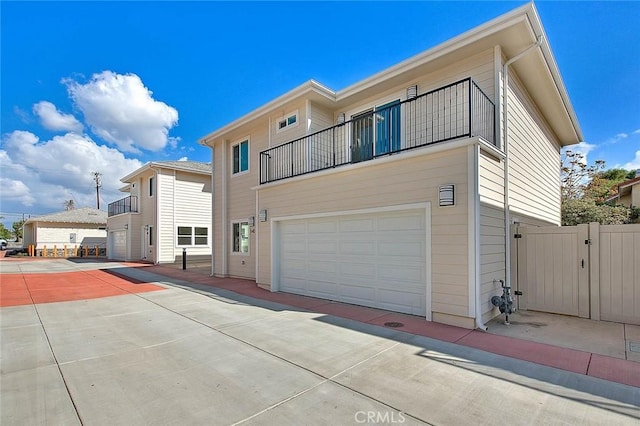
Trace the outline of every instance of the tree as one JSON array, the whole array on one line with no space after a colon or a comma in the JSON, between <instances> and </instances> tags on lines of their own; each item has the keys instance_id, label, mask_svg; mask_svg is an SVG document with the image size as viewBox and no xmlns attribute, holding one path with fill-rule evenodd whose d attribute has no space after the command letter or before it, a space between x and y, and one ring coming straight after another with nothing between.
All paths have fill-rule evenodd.
<instances>
[{"instance_id":1,"label":"tree","mask_svg":"<svg viewBox=\"0 0 640 426\"><path fill-rule=\"evenodd\" d=\"M11 237L11 231L4 226L4 224L0 223L0 238L5 239L10 239Z\"/></svg>"},{"instance_id":2,"label":"tree","mask_svg":"<svg viewBox=\"0 0 640 426\"><path fill-rule=\"evenodd\" d=\"M63 203L64 206L67 211L75 209L75 204L73 199L69 199L71 200L65 200Z\"/></svg>"},{"instance_id":3,"label":"tree","mask_svg":"<svg viewBox=\"0 0 640 426\"><path fill-rule=\"evenodd\" d=\"M637 214L625 206L615 206L604 204L605 200L615 194L617 184L625 180L631 173L623 169L617 169L603 170L606 162L599 160L589 166L581 153L567 150L562 156L561 171L561 193L562 199L561 218L563 226L570 226L584 223L595 222L602 224L619 224L630 223Z\"/></svg>"},{"instance_id":4,"label":"tree","mask_svg":"<svg viewBox=\"0 0 640 426\"><path fill-rule=\"evenodd\" d=\"M593 165L588 166L583 154L578 152L574 152L570 150L566 150L563 154L561 160L561 191L562 201L574 199L579 199L583 197L585 187L595 174L604 169L605 163L603 160L597 160Z\"/></svg>"},{"instance_id":5,"label":"tree","mask_svg":"<svg viewBox=\"0 0 640 426\"><path fill-rule=\"evenodd\" d=\"M24 219L16 222L13 222L12 227L13 229L13 233L16 238L16 241L21 241L23 237L23 226L25 221Z\"/></svg>"}]
</instances>

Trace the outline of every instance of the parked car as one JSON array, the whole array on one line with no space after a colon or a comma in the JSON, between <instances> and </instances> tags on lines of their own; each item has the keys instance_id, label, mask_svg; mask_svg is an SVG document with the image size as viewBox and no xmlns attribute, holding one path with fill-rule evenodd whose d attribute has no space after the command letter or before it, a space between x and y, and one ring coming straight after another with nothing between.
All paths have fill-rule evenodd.
<instances>
[{"instance_id":1,"label":"parked car","mask_svg":"<svg viewBox=\"0 0 640 426\"><path fill-rule=\"evenodd\" d=\"M5 239L0 239L0 250L5 250L8 244L7 240Z\"/></svg>"}]
</instances>

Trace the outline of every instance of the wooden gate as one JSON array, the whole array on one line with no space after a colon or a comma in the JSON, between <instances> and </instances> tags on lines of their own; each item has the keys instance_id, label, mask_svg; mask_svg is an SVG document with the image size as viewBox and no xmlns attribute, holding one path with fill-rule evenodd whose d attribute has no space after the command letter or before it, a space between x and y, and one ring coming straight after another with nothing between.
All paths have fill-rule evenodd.
<instances>
[{"instance_id":1,"label":"wooden gate","mask_svg":"<svg viewBox=\"0 0 640 426\"><path fill-rule=\"evenodd\" d=\"M518 297L518 307L525 309L583 317L588 318L590 313L589 282L589 224L570 227L519 227L516 235L517 287L523 294Z\"/></svg>"}]
</instances>

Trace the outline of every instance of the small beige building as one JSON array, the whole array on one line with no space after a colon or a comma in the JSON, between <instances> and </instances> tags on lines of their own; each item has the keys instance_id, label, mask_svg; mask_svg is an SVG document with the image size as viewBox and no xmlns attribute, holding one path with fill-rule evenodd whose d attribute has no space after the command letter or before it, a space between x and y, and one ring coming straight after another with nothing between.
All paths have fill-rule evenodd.
<instances>
[{"instance_id":1,"label":"small beige building","mask_svg":"<svg viewBox=\"0 0 640 426\"><path fill-rule=\"evenodd\" d=\"M210 259L212 245L211 234L212 215L211 206L211 164L191 161L160 161L148 163L120 180L127 185L120 190L130 195L109 204L107 224L108 234L108 258L119 260L143 260L155 263L172 263L180 260L185 249L188 259Z\"/></svg>"},{"instance_id":2,"label":"small beige building","mask_svg":"<svg viewBox=\"0 0 640 426\"><path fill-rule=\"evenodd\" d=\"M625 181L617 185L617 194L606 201L623 205L627 207L640 207L640 169L636 173L636 177Z\"/></svg>"},{"instance_id":3,"label":"small beige building","mask_svg":"<svg viewBox=\"0 0 640 426\"><path fill-rule=\"evenodd\" d=\"M582 141L579 125L534 5L528 4L337 92L315 81L308 82L201 138L200 143L211 148L214 165L213 274L255 280L260 287L418 315L434 321L475 329L497 314L489 299L502 291L500 280L509 282L511 275L511 224L560 225L560 147Z\"/></svg>"},{"instance_id":4,"label":"small beige building","mask_svg":"<svg viewBox=\"0 0 640 426\"><path fill-rule=\"evenodd\" d=\"M32 218L25 221L23 228L23 247L35 245L36 250L41 250L46 246L48 250L55 248L62 250L65 246L70 249L81 246L89 246L92 250L97 245L101 250L105 247L107 232L106 234L107 212L91 208L78 208Z\"/></svg>"}]
</instances>

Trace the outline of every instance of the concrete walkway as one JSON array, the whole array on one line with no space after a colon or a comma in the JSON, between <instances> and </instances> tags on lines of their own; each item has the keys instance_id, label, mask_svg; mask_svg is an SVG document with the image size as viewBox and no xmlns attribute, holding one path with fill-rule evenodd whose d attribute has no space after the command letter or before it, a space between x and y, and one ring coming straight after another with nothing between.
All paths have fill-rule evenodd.
<instances>
[{"instance_id":1,"label":"concrete walkway","mask_svg":"<svg viewBox=\"0 0 640 426\"><path fill-rule=\"evenodd\" d=\"M494 424L503 422L506 411L509 424L637 424L640 414L640 388L475 349L471 343L482 334L465 330L464 335L451 337L452 328L437 325L431 333L440 334L442 340L383 326L387 322L398 322L392 313L350 306L356 320L343 317L343 305L309 298L297 299L306 309L268 297L298 297L264 291L265 299L239 292L243 280L219 280L216 285L199 283L196 275L173 278L161 267L134 267L112 263L109 270L121 277L131 277L129 285L156 285L165 289L91 299L22 305L0 308L2 338L0 424L367 424ZM57 275L84 270L93 277L87 264L57 264ZM0 266L2 284L13 265L3 261ZM37 266L24 264L12 270L17 273ZM418 327L403 316L405 330Z\"/></svg>"}]
</instances>

